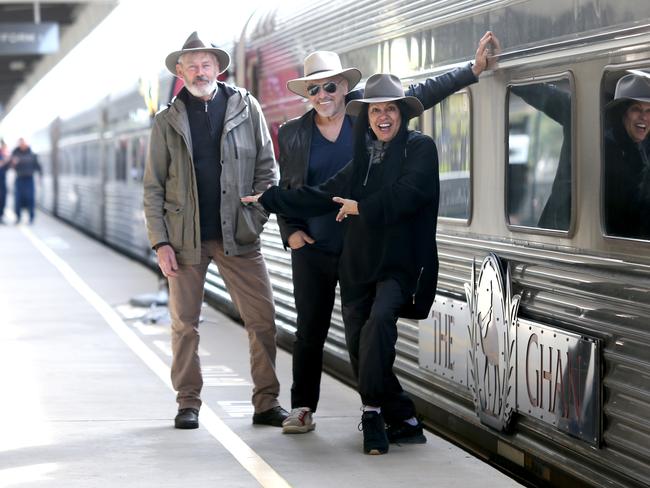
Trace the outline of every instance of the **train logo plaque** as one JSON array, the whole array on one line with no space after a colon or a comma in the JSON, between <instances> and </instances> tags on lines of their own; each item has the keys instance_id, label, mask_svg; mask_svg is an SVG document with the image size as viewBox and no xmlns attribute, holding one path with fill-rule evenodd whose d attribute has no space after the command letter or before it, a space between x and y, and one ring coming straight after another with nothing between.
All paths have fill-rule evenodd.
<instances>
[{"instance_id":1,"label":"train logo plaque","mask_svg":"<svg viewBox=\"0 0 650 488\"><path fill-rule=\"evenodd\" d=\"M534 418L572 436L596 446L600 445L602 433L602 416L600 342L597 338L587 336L548 324L519 317L521 295L512 295L510 271L495 254L490 254L484 259L477 277L474 264L470 283L465 285L467 302L440 295L435 298L429 317L419 323L420 367L429 373L467 390L473 398L478 418L483 424L500 431L506 431L513 426L512 420L516 414Z\"/></svg>"},{"instance_id":2,"label":"train logo plaque","mask_svg":"<svg viewBox=\"0 0 650 488\"><path fill-rule=\"evenodd\" d=\"M475 278L475 267L473 263L471 285L465 284L465 288L470 315L470 321L468 325L469 339L469 363L470 387L473 394L475 406L481 422L497 430L506 430L515 411L516 353L516 321L520 295L512 296L509 266L505 275L498 257L491 253L483 261L477 282Z\"/></svg>"}]
</instances>

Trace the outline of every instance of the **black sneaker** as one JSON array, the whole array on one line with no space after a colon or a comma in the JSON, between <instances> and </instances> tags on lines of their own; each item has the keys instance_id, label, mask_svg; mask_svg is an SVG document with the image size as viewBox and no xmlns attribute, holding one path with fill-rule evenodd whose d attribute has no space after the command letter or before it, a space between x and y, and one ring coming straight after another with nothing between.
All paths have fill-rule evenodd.
<instances>
[{"instance_id":1,"label":"black sneaker","mask_svg":"<svg viewBox=\"0 0 650 488\"><path fill-rule=\"evenodd\" d=\"M199 427L198 416L198 409L194 408L184 408L179 410L175 418L175 428L180 429L195 429Z\"/></svg>"},{"instance_id":2,"label":"black sneaker","mask_svg":"<svg viewBox=\"0 0 650 488\"><path fill-rule=\"evenodd\" d=\"M253 414L252 424L267 425L277 427L282 427L282 422L289 416L288 412L278 405L279 406L273 407L263 412Z\"/></svg>"},{"instance_id":3,"label":"black sneaker","mask_svg":"<svg viewBox=\"0 0 650 488\"><path fill-rule=\"evenodd\" d=\"M364 453L372 455L379 455L387 453L389 448L389 443L383 418L381 414L373 411L368 411L362 413L361 425L363 433L363 445Z\"/></svg>"},{"instance_id":4,"label":"black sneaker","mask_svg":"<svg viewBox=\"0 0 650 488\"><path fill-rule=\"evenodd\" d=\"M423 433L423 428L422 424L418 419L418 425L413 426L404 421L389 425L387 429L387 435L390 443L403 444L422 444L426 443L426 438Z\"/></svg>"}]
</instances>

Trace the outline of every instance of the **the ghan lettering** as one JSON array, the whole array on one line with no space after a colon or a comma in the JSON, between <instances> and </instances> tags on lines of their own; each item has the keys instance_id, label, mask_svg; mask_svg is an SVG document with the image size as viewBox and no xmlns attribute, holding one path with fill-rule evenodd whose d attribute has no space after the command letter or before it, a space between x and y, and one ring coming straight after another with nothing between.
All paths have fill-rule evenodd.
<instances>
[{"instance_id":1,"label":"the ghan lettering","mask_svg":"<svg viewBox=\"0 0 650 488\"><path fill-rule=\"evenodd\" d=\"M580 422L582 392L580 387L581 383L580 356L569 349L561 349L557 347L557 340L554 346L544 344L536 333L532 333L528 339L525 360L525 381L528 398L531 406L557 414L558 400L561 407L560 417L569 419L570 413L569 406L573 407L574 418Z\"/></svg>"},{"instance_id":2,"label":"the ghan lettering","mask_svg":"<svg viewBox=\"0 0 650 488\"><path fill-rule=\"evenodd\" d=\"M452 330L454 326L455 320L454 316L434 310L431 315L432 319L434 341L433 342L433 357L434 363L447 369L454 370L454 362L452 359L452 347L453 341Z\"/></svg>"}]
</instances>

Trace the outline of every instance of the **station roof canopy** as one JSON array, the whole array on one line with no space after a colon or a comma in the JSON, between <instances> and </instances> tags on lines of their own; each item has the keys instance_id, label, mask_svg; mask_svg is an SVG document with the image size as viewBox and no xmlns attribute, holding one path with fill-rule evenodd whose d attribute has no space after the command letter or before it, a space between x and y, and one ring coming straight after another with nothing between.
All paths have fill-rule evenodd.
<instances>
[{"instance_id":1,"label":"station roof canopy","mask_svg":"<svg viewBox=\"0 0 650 488\"><path fill-rule=\"evenodd\" d=\"M113 9L119 0L37 1L10 1L0 0L0 121L29 90L72 49L96 27Z\"/></svg>"}]
</instances>

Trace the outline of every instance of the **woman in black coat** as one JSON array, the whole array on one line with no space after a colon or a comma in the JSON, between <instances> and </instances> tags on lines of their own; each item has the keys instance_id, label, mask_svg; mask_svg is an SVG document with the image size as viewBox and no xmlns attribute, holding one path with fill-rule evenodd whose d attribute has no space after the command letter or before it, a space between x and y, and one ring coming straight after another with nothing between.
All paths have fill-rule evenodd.
<instances>
[{"instance_id":1,"label":"woman in black coat","mask_svg":"<svg viewBox=\"0 0 650 488\"><path fill-rule=\"evenodd\" d=\"M650 131L650 79L636 74L629 74L624 76L617 82L614 99L606 105L605 163L604 180L604 203L605 227L608 234L627 238L650 239L650 158L648 154L648 135Z\"/></svg>"},{"instance_id":2,"label":"woman in black coat","mask_svg":"<svg viewBox=\"0 0 650 488\"><path fill-rule=\"evenodd\" d=\"M437 148L431 138L407 129L408 120L424 111L417 98L405 96L399 78L388 74L376 74L369 78L365 88L366 98L349 102L347 112L356 116L353 160L329 180L318 186L288 190L272 187L261 195L243 198L244 203L260 202L267 211L303 218L327 213L338 207L337 219L344 227L344 243L339 265L339 274L346 341L364 408L362 419L365 453L382 454L388 451L389 442L422 443L426 441L412 401L403 391L393 371L398 317L426 318L435 294L437 263L435 237L439 192Z\"/></svg>"}]
</instances>

